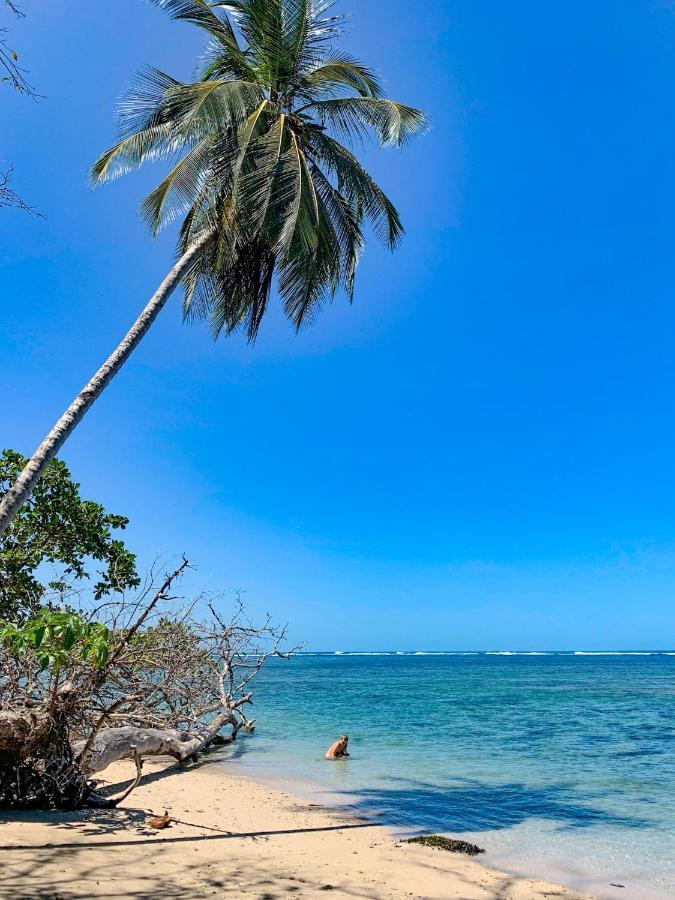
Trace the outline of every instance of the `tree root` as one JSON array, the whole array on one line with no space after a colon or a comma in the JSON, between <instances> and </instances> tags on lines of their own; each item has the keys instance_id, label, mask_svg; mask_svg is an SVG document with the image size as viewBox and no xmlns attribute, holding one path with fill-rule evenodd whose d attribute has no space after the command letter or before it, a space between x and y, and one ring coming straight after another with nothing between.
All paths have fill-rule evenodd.
<instances>
[{"instance_id":1,"label":"tree root","mask_svg":"<svg viewBox=\"0 0 675 900\"><path fill-rule=\"evenodd\" d=\"M133 756L136 766L136 775L134 780L130 786L122 793L110 798L105 797L90 787L82 802L84 806L91 808L104 809L108 809L115 808L127 798L138 785L142 776L142 760L136 748L134 748Z\"/></svg>"}]
</instances>

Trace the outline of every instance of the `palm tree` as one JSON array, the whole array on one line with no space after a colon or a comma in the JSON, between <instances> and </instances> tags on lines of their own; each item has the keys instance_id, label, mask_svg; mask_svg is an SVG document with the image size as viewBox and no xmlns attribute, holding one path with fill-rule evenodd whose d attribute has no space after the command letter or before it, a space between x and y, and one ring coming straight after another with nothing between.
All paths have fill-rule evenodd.
<instances>
[{"instance_id":1,"label":"palm tree","mask_svg":"<svg viewBox=\"0 0 675 900\"><path fill-rule=\"evenodd\" d=\"M383 97L381 83L373 71L349 55L333 49L344 19L331 13L334 0L230 0L211 4L201 0L152 0L176 19L190 22L208 33L209 42L198 80L187 84L155 69L147 69L119 109L121 140L93 165L93 181L97 185L152 160L170 160L175 164L165 179L142 203L141 211L153 234L181 216L177 261L122 342L66 410L0 504L0 534L4 531L54 455L136 348L176 287L183 284L185 319L206 321L215 336L244 329L250 342L256 339L274 284L289 319L297 330L314 317L323 303L342 291L352 301L356 268L364 246L364 228L367 224L393 250L404 232L396 208L362 166L351 148L371 133L384 145L401 145L426 127L426 117L418 110Z\"/></svg>"}]
</instances>

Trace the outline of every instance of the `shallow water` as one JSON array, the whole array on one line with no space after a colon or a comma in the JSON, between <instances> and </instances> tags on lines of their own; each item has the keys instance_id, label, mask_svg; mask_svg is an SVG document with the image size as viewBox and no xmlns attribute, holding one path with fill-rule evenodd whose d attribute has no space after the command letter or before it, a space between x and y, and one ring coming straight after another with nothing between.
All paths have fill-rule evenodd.
<instances>
[{"instance_id":1,"label":"shallow water","mask_svg":"<svg viewBox=\"0 0 675 900\"><path fill-rule=\"evenodd\" d=\"M290 662L274 661L261 675L256 687L256 734L237 742L225 766L327 800L349 804L359 811L379 815L398 830L445 832L477 842L488 851L481 860L501 868L561 881L605 897L675 898L675 654L343 654L303 654ZM350 760L330 762L323 760L325 748L342 733L350 734Z\"/></svg>"}]
</instances>

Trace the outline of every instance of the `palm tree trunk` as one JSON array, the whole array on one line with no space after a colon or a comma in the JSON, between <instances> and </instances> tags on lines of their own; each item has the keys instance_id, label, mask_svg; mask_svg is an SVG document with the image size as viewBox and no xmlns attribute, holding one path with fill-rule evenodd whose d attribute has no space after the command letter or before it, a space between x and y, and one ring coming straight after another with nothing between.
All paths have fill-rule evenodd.
<instances>
[{"instance_id":1,"label":"palm tree trunk","mask_svg":"<svg viewBox=\"0 0 675 900\"><path fill-rule=\"evenodd\" d=\"M97 399L119 371L139 344L179 283L188 266L210 237L210 232L206 232L190 246L172 268L123 340L78 395L54 426L32 457L20 475L0 503L0 536L7 529L19 509L29 496L48 465Z\"/></svg>"}]
</instances>

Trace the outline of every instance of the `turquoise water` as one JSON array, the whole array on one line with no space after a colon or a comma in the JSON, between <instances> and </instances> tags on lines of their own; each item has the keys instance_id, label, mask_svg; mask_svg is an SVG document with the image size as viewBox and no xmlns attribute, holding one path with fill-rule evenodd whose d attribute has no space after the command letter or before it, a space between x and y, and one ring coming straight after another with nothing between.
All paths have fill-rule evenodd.
<instances>
[{"instance_id":1,"label":"turquoise water","mask_svg":"<svg viewBox=\"0 0 675 900\"><path fill-rule=\"evenodd\" d=\"M274 661L261 675L256 687L256 733L237 742L224 764L233 771L279 784L318 800L347 804L361 812L378 815L396 830L445 832L470 839L486 848L485 862L514 872L542 876L592 891L601 897L675 898L675 654L634 655L510 654L391 654L303 654L290 661ZM342 733L350 734L350 760L329 762L322 757L326 747Z\"/></svg>"}]
</instances>

